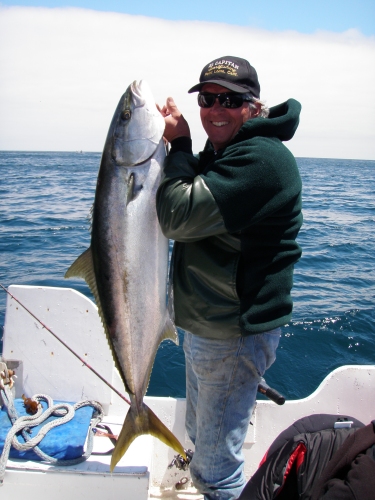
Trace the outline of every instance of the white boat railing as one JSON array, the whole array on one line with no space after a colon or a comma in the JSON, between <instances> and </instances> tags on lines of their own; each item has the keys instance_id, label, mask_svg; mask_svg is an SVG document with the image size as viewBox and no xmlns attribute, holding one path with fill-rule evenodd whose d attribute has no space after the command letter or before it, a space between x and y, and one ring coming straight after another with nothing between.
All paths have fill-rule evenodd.
<instances>
[{"instance_id":1,"label":"white boat railing","mask_svg":"<svg viewBox=\"0 0 375 500\"><path fill-rule=\"evenodd\" d=\"M135 440L113 474L109 473L109 456L94 457L74 468L61 468L41 463L10 460L0 495L7 494L12 498L23 495L29 498L64 500L70 495L86 498L84 491L88 489L87 496L92 500L167 498L201 498L193 489L177 491L174 486L185 477L189 477L187 472L168 468L176 452L150 436L142 436ZM104 407L106 424L116 433L120 430L128 405L81 363L17 302L8 295L3 340L3 359L16 369L15 397L44 393L56 400L77 401L92 399L99 401ZM305 399L288 401L281 407L270 401L258 401L244 445L245 471L247 478L254 473L266 450L279 433L298 419L311 414L324 413L352 416L366 424L375 418L375 365L357 366L352 365L338 368L326 377L315 392ZM77 291L66 288L18 286L14 285L8 288L12 294L118 390L125 394L125 390L114 363L95 304ZM172 431L186 448L192 448L184 429L185 399L146 397L146 402ZM96 445L99 449L108 449L111 442L99 439Z\"/></svg>"}]
</instances>

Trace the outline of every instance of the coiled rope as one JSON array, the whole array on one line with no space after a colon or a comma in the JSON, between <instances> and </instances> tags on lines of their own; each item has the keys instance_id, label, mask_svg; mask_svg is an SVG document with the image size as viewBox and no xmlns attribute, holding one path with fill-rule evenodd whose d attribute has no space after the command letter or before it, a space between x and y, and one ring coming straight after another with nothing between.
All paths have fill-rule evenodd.
<instances>
[{"instance_id":1,"label":"coiled rope","mask_svg":"<svg viewBox=\"0 0 375 500\"><path fill-rule=\"evenodd\" d=\"M0 459L0 485L3 483L7 461L9 457L11 446L20 451L25 451L31 449L44 461L60 466L66 466L75 465L85 461L92 454L93 446L94 428L102 421L104 414L102 406L97 401L89 400L79 402L73 405L66 403L54 404L52 398L43 394L34 395L31 399L37 402L44 401L49 405L44 412L42 407L39 403L37 414L19 417L14 406L14 402L11 390L8 384L4 384L0 376L0 393L3 403L6 408L8 415L12 423L12 427L8 433ZM84 406L92 406L95 410L89 427L86 450L82 456L75 459L69 459L63 460L52 457L43 452L38 445L48 432L53 428L68 422L74 417L75 411ZM32 439L29 434L30 428L35 427L43 423L51 415L59 417L45 424ZM16 435L20 431L25 442L19 442ZM10 380L6 369L5 369L4 379Z\"/></svg>"}]
</instances>

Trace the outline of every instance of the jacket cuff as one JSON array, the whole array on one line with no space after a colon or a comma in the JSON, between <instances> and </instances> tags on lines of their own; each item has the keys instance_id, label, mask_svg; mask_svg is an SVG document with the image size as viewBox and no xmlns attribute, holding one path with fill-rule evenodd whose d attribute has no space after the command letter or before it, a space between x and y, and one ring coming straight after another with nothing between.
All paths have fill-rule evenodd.
<instances>
[{"instance_id":1,"label":"jacket cuff","mask_svg":"<svg viewBox=\"0 0 375 500\"><path fill-rule=\"evenodd\" d=\"M183 152L191 154L193 154L192 149L192 141L190 137L186 136L182 136L175 139L171 141L171 148L169 152L169 154L173 154L177 152Z\"/></svg>"}]
</instances>

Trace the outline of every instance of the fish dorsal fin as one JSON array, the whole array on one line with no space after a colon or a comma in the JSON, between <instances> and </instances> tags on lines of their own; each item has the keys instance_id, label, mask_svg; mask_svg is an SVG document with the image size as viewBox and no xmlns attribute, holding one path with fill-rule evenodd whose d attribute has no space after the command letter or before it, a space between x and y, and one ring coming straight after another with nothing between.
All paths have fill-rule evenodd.
<instances>
[{"instance_id":1,"label":"fish dorsal fin","mask_svg":"<svg viewBox=\"0 0 375 500\"><path fill-rule=\"evenodd\" d=\"M71 265L66 272L64 277L67 278L76 277L80 277L84 279L90 287L91 290L95 295L93 288L92 290L91 288L93 285L96 290L96 282L94 273L93 262L92 256L91 247L90 247L80 255Z\"/></svg>"},{"instance_id":2,"label":"fish dorsal fin","mask_svg":"<svg viewBox=\"0 0 375 500\"><path fill-rule=\"evenodd\" d=\"M110 336L104 318L96 280L94 270L91 246L80 255L67 270L64 276L66 278L79 277L84 279L88 285L94 297L98 309L98 313L110 346L111 346ZM120 366L115 351L111 348L112 353L115 364L121 374ZM124 383L126 385L125 380Z\"/></svg>"},{"instance_id":3,"label":"fish dorsal fin","mask_svg":"<svg viewBox=\"0 0 375 500\"><path fill-rule=\"evenodd\" d=\"M102 313L95 275L94 271L92 255L91 246L86 251L81 254L73 263L66 272L64 277L66 278L79 277L85 280L94 296L96 303L98 307L100 316L102 317Z\"/></svg>"}]
</instances>

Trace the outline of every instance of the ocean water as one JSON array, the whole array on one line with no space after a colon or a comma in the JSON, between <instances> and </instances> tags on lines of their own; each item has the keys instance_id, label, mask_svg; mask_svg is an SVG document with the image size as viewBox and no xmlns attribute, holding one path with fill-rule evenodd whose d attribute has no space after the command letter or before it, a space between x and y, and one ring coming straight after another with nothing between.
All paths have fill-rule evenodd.
<instances>
[{"instance_id":1,"label":"ocean water","mask_svg":"<svg viewBox=\"0 0 375 500\"><path fill-rule=\"evenodd\" d=\"M297 158L303 182L303 204L304 222L298 240L303 249L302 259L296 264L293 293L294 309L292 321L282 329L282 336L276 362L266 374L268 384L275 387L289 399L304 398L316 389L326 375L334 369L344 364L375 364L375 161ZM7 287L12 284L57 286L74 288L92 299L91 293L83 280L64 280L65 271L77 256L90 245L90 226L89 215L93 200L100 157L100 153L34 152L0 152L0 283ZM157 354L148 391L149 395L185 397L183 348L167 341L162 343ZM4 324L6 293L0 289L0 327Z\"/></svg>"}]
</instances>

